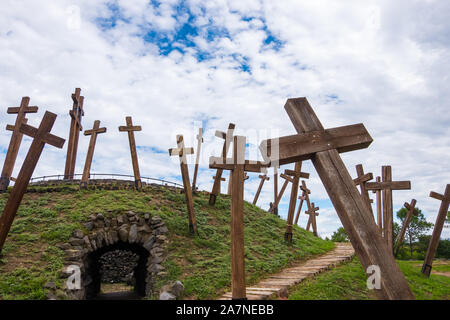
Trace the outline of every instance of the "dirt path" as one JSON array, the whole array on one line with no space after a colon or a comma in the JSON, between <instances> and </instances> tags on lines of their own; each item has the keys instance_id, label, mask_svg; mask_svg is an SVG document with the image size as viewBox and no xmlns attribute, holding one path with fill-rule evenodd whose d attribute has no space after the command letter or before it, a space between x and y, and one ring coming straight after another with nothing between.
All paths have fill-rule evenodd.
<instances>
[{"instance_id":1,"label":"dirt path","mask_svg":"<svg viewBox=\"0 0 450 320\"><path fill-rule=\"evenodd\" d=\"M287 289L301 282L305 279L316 275L333 267L351 259L354 255L354 249L350 243L336 243L336 248L329 252L323 255L286 269L277 274L272 275L256 284L251 286L247 287L247 296L248 300L264 300L275 299L278 297L287 297ZM228 292L218 299L221 300L231 300L231 292Z\"/></svg>"}]
</instances>

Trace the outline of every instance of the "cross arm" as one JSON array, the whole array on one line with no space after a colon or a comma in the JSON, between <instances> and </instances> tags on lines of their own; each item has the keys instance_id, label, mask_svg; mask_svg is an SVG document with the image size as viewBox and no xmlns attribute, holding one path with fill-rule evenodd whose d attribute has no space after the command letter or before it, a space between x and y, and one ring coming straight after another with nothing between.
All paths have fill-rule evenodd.
<instances>
[{"instance_id":1,"label":"cross arm","mask_svg":"<svg viewBox=\"0 0 450 320\"><path fill-rule=\"evenodd\" d=\"M280 174L280 178L281 177L290 182L293 183L294 181L291 177L285 174Z\"/></svg>"},{"instance_id":2,"label":"cross arm","mask_svg":"<svg viewBox=\"0 0 450 320\"><path fill-rule=\"evenodd\" d=\"M185 155L194 154L194 148L190 147L191 148L182 148L184 149L176 148L170 148L169 151L169 155L172 156L177 156L175 155L181 156Z\"/></svg>"},{"instance_id":3,"label":"cross arm","mask_svg":"<svg viewBox=\"0 0 450 320\"><path fill-rule=\"evenodd\" d=\"M24 113L37 113L38 111L38 107L36 106L28 106L30 107L23 107ZM10 107L7 109L7 113L10 114L18 114L20 110L20 107Z\"/></svg>"},{"instance_id":4,"label":"cross arm","mask_svg":"<svg viewBox=\"0 0 450 320\"><path fill-rule=\"evenodd\" d=\"M259 178L262 179L269 181L270 179L271 178L266 175L259 175Z\"/></svg>"},{"instance_id":5,"label":"cross arm","mask_svg":"<svg viewBox=\"0 0 450 320\"><path fill-rule=\"evenodd\" d=\"M107 128L106 127L102 127L102 128L87 130L84 133L85 136L92 135L94 133L100 134L101 133L105 133L107 132Z\"/></svg>"},{"instance_id":6,"label":"cross arm","mask_svg":"<svg viewBox=\"0 0 450 320\"><path fill-rule=\"evenodd\" d=\"M65 142L65 140L50 133L45 133L43 137L42 136L42 141L58 148L62 148ZM33 138L36 138L38 133L38 129L26 124L22 124L20 128L20 132Z\"/></svg>"},{"instance_id":7,"label":"cross arm","mask_svg":"<svg viewBox=\"0 0 450 320\"><path fill-rule=\"evenodd\" d=\"M372 173L368 173L354 179L355 186L365 182L369 181L373 179L373 175Z\"/></svg>"},{"instance_id":8,"label":"cross arm","mask_svg":"<svg viewBox=\"0 0 450 320\"><path fill-rule=\"evenodd\" d=\"M433 198L438 200L443 201L445 200L445 196L441 194L431 191L429 196Z\"/></svg>"},{"instance_id":9,"label":"cross arm","mask_svg":"<svg viewBox=\"0 0 450 320\"><path fill-rule=\"evenodd\" d=\"M225 162L225 164L222 157L210 157L209 163L209 168L212 169L216 169L233 170L234 168L233 159L231 158L227 158ZM251 172L259 173L265 169L268 165L262 162L258 161L245 160L244 167L244 171Z\"/></svg>"},{"instance_id":10,"label":"cross arm","mask_svg":"<svg viewBox=\"0 0 450 320\"><path fill-rule=\"evenodd\" d=\"M394 181L390 182L370 182L366 183L366 189L369 190L381 190L385 189L398 190L410 190L411 188L411 182L409 181Z\"/></svg>"},{"instance_id":11,"label":"cross arm","mask_svg":"<svg viewBox=\"0 0 450 320\"><path fill-rule=\"evenodd\" d=\"M284 172L284 174L291 176L297 176L297 174L295 170L286 169ZM310 174L309 173L301 172L300 172L298 176L298 177L302 178L309 179Z\"/></svg>"}]
</instances>

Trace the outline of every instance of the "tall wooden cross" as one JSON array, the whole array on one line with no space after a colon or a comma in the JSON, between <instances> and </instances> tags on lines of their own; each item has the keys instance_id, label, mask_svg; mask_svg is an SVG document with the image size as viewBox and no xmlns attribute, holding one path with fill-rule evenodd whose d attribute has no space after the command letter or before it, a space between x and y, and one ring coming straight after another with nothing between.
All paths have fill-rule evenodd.
<instances>
[{"instance_id":1,"label":"tall wooden cross","mask_svg":"<svg viewBox=\"0 0 450 320\"><path fill-rule=\"evenodd\" d=\"M33 138L34 138L14 185L0 218L0 253L2 249L21 202L26 191L35 168L46 143L59 148L63 147L65 140L58 137L50 133L57 116L50 112L46 112L38 129L24 123L18 124L20 132Z\"/></svg>"},{"instance_id":2,"label":"tall wooden cross","mask_svg":"<svg viewBox=\"0 0 450 320\"><path fill-rule=\"evenodd\" d=\"M245 152L246 138L241 136L233 136L233 152L232 159L227 159L223 162L223 157L210 157L210 168L214 169L231 170L232 179L231 208L231 264L232 300L246 300L245 270L244 239L244 179L246 171L255 172L260 172L264 165L261 162L245 160Z\"/></svg>"},{"instance_id":3,"label":"tall wooden cross","mask_svg":"<svg viewBox=\"0 0 450 320\"><path fill-rule=\"evenodd\" d=\"M311 205L311 206L305 213L309 215L308 224L307 222L306 230L309 231L311 224L313 229L313 234L316 236L318 236L317 227L316 216L320 215L319 214L317 211L319 210L319 207L315 207L314 201Z\"/></svg>"},{"instance_id":4,"label":"tall wooden cross","mask_svg":"<svg viewBox=\"0 0 450 320\"><path fill-rule=\"evenodd\" d=\"M292 186L288 211L286 231L284 237L285 241L292 242L292 235L294 215L297 202L298 190L299 186L300 178L309 178L309 174L301 171L302 162L300 161L295 163L295 167L294 170L285 170L285 174L292 176Z\"/></svg>"},{"instance_id":5,"label":"tall wooden cross","mask_svg":"<svg viewBox=\"0 0 450 320\"><path fill-rule=\"evenodd\" d=\"M143 127L139 126L134 126L132 122L132 117L128 116L126 119L126 126L120 126L119 129L120 132L127 132L128 134L130 149L133 168L135 181L135 185L136 189L140 190L142 189L142 185L140 173L135 140L134 133L136 131L141 131Z\"/></svg>"},{"instance_id":6,"label":"tall wooden cross","mask_svg":"<svg viewBox=\"0 0 450 320\"><path fill-rule=\"evenodd\" d=\"M224 139L224 143L222 153L222 157L224 161L227 156L228 150L233 139L233 133L235 128L235 124L231 123L230 122L227 132L216 131L215 136ZM209 203L210 205L214 205L216 201L217 196L220 191L220 179L223 173L223 169L217 169L216 176L210 196ZM230 175L229 182L230 187L232 179Z\"/></svg>"},{"instance_id":7,"label":"tall wooden cross","mask_svg":"<svg viewBox=\"0 0 450 320\"><path fill-rule=\"evenodd\" d=\"M189 232L192 234L197 234L197 227L193 199L192 191L190 183L189 174L186 155L195 153L193 148L186 148L184 144L184 140L182 135L177 135L177 148L169 149L169 155L174 156L179 155L181 173L182 177L187 208L189 225Z\"/></svg>"},{"instance_id":8,"label":"tall wooden cross","mask_svg":"<svg viewBox=\"0 0 450 320\"><path fill-rule=\"evenodd\" d=\"M221 192L221 182L227 181L226 180L226 179L222 177L220 178L219 191L219 195ZM213 178L215 182L216 179L216 176L214 174Z\"/></svg>"},{"instance_id":9,"label":"tall wooden cross","mask_svg":"<svg viewBox=\"0 0 450 320\"><path fill-rule=\"evenodd\" d=\"M76 159L77 155L79 137L79 133L83 130L81 123L82 118L84 115L83 105L84 103L84 96L80 96L81 92L81 88L76 88L74 93L71 95L73 102L73 106L69 113L71 120L67 152L64 178L67 179L72 180L74 179Z\"/></svg>"},{"instance_id":10,"label":"tall wooden cross","mask_svg":"<svg viewBox=\"0 0 450 320\"><path fill-rule=\"evenodd\" d=\"M261 180L256 193L253 201L253 205L256 205L258 199L261 191L263 187L265 181L269 181L270 179L265 172L263 175L259 175L259 177Z\"/></svg>"},{"instance_id":11,"label":"tall wooden cross","mask_svg":"<svg viewBox=\"0 0 450 320\"><path fill-rule=\"evenodd\" d=\"M425 259L422 269L422 273L429 277L431 272L433 260L437 249L444 224L449 209L450 201L450 184L447 184L444 195L435 192L431 192L430 197L434 198L441 201L441 205L438 214L432 235L430 240Z\"/></svg>"},{"instance_id":12,"label":"tall wooden cross","mask_svg":"<svg viewBox=\"0 0 450 320\"><path fill-rule=\"evenodd\" d=\"M374 220L361 197L351 177L338 152L345 152L368 147L373 141L363 124L354 125L325 130L306 98L297 98L295 99L288 99L285 108L298 133L297 135L278 138L273 142L269 140L261 142L262 154L266 161L273 161L270 148L272 144L278 145L278 156L280 164L284 164L311 159L322 181L360 261L365 269L373 265L378 265L381 273L381 289L376 291L380 299L414 299L414 296L392 253L387 247L385 242L380 235Z\"/></svg>"},{"instance_id":13,"label":"tall wooden cross","mask_svg":"<svg viewBox=\"0 0 450 320\"><path fill-rule=\"evenodd\" d=\"M21 102L20 107L11 107L7 109L7 114L17 114L15 124L14 126L7 125L6 129L12 131L12 134L0 178L0 192L6 191L9 185L21 143L23 134L20 131L20 125L27 122L26 113L37 113L39 107L35 106L29 106L30 97L23 97Z\"/></svg>"},{"instance_id":14,"label":"tall wooden cross","mask_svg":"<svg viewBox=\"0 0 450 320\"><path fill-rule=\"evenodd\" d=\"M398 236L395 248L395 255L397 255L399 251L401 246L407 229L410 223L411 219L413 215L417 216L418 215L418 211L415 207L416 203L416 199L412 199L411 203L407 203L407 202L404 203L404 207L408 210L404 220L403 223L401 231Z\"/></svg>"},{"instance_id":15,"label":"tall wooden cross","mask_svg":"<svg viewBox=\"0 0 450 320\"><path fill-rule=\"evenodd\" d=\"M303 179L300 188L302 190L302 194L299 198L300 202L297 212L294 224L297 225L303 204L306 200L307 207L308 209L312 207L311 206L309 195L312 192L306 187L306 183Z\"/></svg>"},{"instance_id":16,"label":"tall wooden cross","mask_svg":"<svg viewBox=\"0 0 450 320\"><path fill-rule=\"evenodd\" d=\"M366 183L371 180L373 179L373 175L374 174L370 173L365 174L364 171L362 164L361 164L356 165L357 178L355 180L354 178L355 185L360 186L361 195L368 208L372 215L373 217L373 212L371 204L372 200L370 199L368 190L366 188Z\"/></svg>"},{"instance_id":17,"label":"tall wooden cross","mask_svg":"<svg viewBox=\"0 0 450 320\"><path fill-rule=\"evenodd\" d=\"M201 150L201 146L204 140L202 134L202 128L199 128L199 132L196 137L197 141L197 149L196 160L194 170L193 180L192 184L192 188L193 192L196 192L197 188L196 186L197 178L198 171L200 158Z\"/></svg>"},{"instance_id":18,"label":"tall wooden cross","mask_svg":"<svg viewBox=\"0 0 450 320\"><path fill-rule=\"evenodd\" d=\"M100 129L100 122L101 121L97 120L94 123L93 128L90 130L86 130L84 133L85 137L86 136L90 135L91 136L87 154L82 178L80 183L80 187L82 188L86 188L89 180L90 175L90 171L94 152L98 133L99 134L104 133L108 130L104 127Z\"/></svg>"},{"instance_id":19,"label":"tall wooden cross","mask_svg":"<svg viewBox=\"0 0 450 320\"><path fill-rule=\"evenodd\" d=\"M379 189L377 190L372 190L372 192L376 194L377 217L377 224L379 229L380 235L384 235L383 217L382 208L382 203L381 190ZM381 182L381 177L377 176L379 177L376 177L376 182L379 183Z\"/></svg>"},{"instance_id":20,"label":"tall wooden cross","mask_svg":"<svg viewBox=\"0 0 450 320\"><path fill-rule=\"evenodd\" d=\"M394 232L393 209L393 205L392 190L411 190L411 185L410 181L392 181L392 170L391 166L382 166L382 182L366 182L366 190L375 190L380 189L382 192L383 216L384 233L384 237L388 246L393 254L394 246Z\"/></svg>"}]
</instances>

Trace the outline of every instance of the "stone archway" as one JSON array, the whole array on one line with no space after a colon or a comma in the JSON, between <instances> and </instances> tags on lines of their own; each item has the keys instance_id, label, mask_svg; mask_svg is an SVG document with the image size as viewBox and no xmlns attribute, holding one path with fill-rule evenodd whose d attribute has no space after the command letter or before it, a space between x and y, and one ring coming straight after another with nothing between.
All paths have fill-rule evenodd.
<instances>
[{"instance_id":1,"label":"stone archway","mask_svg":"<svg viewBox=\"0 0 450 320\"><path fill-rule=\"evenodd\" d=\"M73 277L73 266L78 267L80 272L79 285L75 288L64 288L68 299L92 299L99 293L101 284L99 259L103 254L117 250L131 251L139 257L137 265L134 270L135 286L135 292L142 297L152 294L155 281L164 268L161 264L165 259L165 250L167 239L166 235L168 230L160 217L147 214L139 214L129 211L130 212L106 217L102 214L93 215L84 225L87 231L75 230L65 247L66 257L64 270L62 274L63 279Z\"/></svg>"}]
</instances>

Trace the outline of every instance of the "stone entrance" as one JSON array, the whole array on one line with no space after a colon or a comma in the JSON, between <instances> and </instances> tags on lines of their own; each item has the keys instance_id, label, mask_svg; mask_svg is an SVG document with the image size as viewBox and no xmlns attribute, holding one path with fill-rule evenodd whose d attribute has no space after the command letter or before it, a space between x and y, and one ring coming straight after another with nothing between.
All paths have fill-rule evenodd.
<instances>
[{"instance_id":1,"label":"stone entrance","mask_svg":"<svg viewBox=\"0 0 450 320\"><path fill-rule=\"evenodd\" d=\"M100 292L102 277L105 273L105 266L102 270L102 261L108 260L113 261L125 252L136 259L129 279L133 284L135 293L141 297L150 296L153 292L153 288L156 278L165 270L161 264L165 259L165 250L167 239L166 235L168 230L160 217L151 215L147 213L135 213L131 211L122 214L107 216L100 214L94 215L84 224L85 230L75 230L68 243L62 246L66 253L65 267L61 277L69 279L71 284L76 285L75 269L79 269L79 284L76 288L66 287L65 292L68 299L94 299ZM130 268L131 264L126 264L125 269Z\"/></svg>"}]
</instances>

